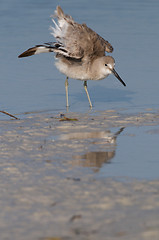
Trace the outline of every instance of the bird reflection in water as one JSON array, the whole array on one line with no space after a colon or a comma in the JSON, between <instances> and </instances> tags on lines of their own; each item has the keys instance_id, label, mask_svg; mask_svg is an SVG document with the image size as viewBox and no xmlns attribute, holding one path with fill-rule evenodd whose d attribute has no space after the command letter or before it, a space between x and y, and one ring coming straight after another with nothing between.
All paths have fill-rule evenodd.
<instances>
[{"instance_id":1,"label":"bird reflection in water","mask_svg":"<svg viewBox=\"0 0 159 240\"><path fill-rule=\"evenodd\" d=\"M94 172L98 172L101 167L106 163L110 163L110 161L115 155L115 150L110 150L112 151L100 152L89 152L83 155L77 155L73 156L73 159L77 161L73 161L73 166L75 166L90 167Z\"/></svg>"},{"instance_id":2,"label":"bird reflection in water","mask_svg":"<svg viewBox=\"0 0 159 240\"><path fill-rule=\"evenodd\" d=\"M98 172L103 165L103 164L110 163L112 158L114 158L116 149L116 144L117 138L119 135L124 129L124 127L122 127L115 133L111 133L110 131L86 132L81 132L71 133L61 136L61 139L66 140L73 140L92 139L91 145L94 144L102 144L102 148L103 150L103 145L104 143L104 147L108 150L104 151L89 151L84 154L78 155L74 155L73 158L72 165L74 166L78 166L87 167L91 168L94 172Z\"/></svg>"}]
</instances>

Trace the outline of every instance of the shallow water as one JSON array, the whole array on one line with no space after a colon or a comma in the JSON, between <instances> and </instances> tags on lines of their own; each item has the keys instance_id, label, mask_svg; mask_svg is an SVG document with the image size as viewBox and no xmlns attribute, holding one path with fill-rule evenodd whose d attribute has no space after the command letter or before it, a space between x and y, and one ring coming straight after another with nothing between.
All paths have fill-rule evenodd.
<instances>
[{"instance_id":1,"label":"shallow water","mask_svg":"<svg viewBox=\"0 0 159 240\"><path fill-rule=\"evenodd\" d=\"M110 164L106 165L101 169L100 176L119 176L123 177L124 176L132 178L143 179L158 179L159 175L158 170L159 164L158 153L159 155L158 142L159 137L158 132L159 128L153 127L149 127L129 127L125 129L122 135L118 137L118 142L117 146L116 153Z\"/></svg>"},{"instance_id":2,"label":"shallow water","mask_svg":"<svg viewBox=\"0 0 159 240\"><path fill-rule=\"evenodd\" d=\"M91 4L87 1L81 1L77 4L72 1L66 2L61 0L60 4L66 12L72 15L79 23L86 22L88 26L95 30L103 37L111 42L114 48L112 55L116 61L116 69L128 86L124 88L113 75L104 80L96 82L88 82L89 90L95 110L115 109L122 107L126 108L151 107L156 107L159 100L158 87L159 89L158 72L158 59L159 17L158 13L159 9L159 1L114 1L92 1ZM49 0L45 1L40 0L38 3L34 1L6 0L1 3L0 15L1 17L1 29L0 48L1 56L0 60L1 78L0 76L1 88L0 93L2 110L7 110L13 113L21 113L27 111L33 111L50 109L55 110L65 110L65 89L64 85L65 77L55 68L53 54L45 54L23 59L18 59L17 56L26 49L40 43L54 41L49 31L49 27L52 23L50 17L59 2ZM82 112L88 110L88 105L87 98L84 91L82 82L71 79L69 87L70 111L78 110Z\"/></svg>"}]
</instances>

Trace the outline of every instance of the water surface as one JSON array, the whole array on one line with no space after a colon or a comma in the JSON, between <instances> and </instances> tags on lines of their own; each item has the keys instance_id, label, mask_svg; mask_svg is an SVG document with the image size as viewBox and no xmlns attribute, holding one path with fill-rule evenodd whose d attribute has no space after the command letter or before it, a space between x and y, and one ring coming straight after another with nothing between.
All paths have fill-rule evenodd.
<instances>
[{"instance_id":1,"label":"water surface","mask_svg":"<svg viewBox=\"0 0 159 240\"><path fill-rule=\"evenodd\" d=\"M110 76L106 79L98 82L89 81L88 85L93 104L96 110L115 109L123 107L128 109L142 107L156 107L159 100L158 87L159 89L158 72L158 58L159 52L158 48L159 28L159 2L154 0L152 1L128 1L124 0L120 1L99 1L81 1L79 3L71 1L60 1L60 5L62 6L66 13L72 15L74 19L81 23L86 22L88 26L95 30L103 37L111 42L115 50L111 55L116 59L116 69L127 85L126 89L116 80L114 76ZM1 106L2 110L7 110L13 113L21 113L26 111L49 110L65 110L65 88L64 86L65 76L59 73L55 67L53 54L45 54L23 59L18 59L17 56L26 49L35 45L54 40L49 31L49 27L52 23L50 17L59 2L50 0L44 1L34 1L6 0L1 3L0 15L1 19L0 31L1 29L0 48L1 56L0 61L1 75L0 79L1 85ZM87 98L84 91L82 82L71 79L69 87L70 103L70 110L75 111L78 107L78 111L88 111L88 105Z\"/></svg>"}]
</instances>

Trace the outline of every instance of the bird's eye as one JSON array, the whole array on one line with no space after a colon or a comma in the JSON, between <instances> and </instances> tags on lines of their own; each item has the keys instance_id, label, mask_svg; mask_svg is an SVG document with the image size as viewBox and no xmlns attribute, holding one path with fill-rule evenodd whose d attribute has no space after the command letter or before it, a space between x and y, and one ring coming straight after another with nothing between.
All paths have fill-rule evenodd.
<instances>
[{"instance_id":1,"label":"bird's eye","mask_svg":"<svg viewBox=\"0 0 159 240\"><path fill-rule=\"evenodd\" d=\"M104 65L107 66L107 64Z\"/></svg>"}]
</instances>

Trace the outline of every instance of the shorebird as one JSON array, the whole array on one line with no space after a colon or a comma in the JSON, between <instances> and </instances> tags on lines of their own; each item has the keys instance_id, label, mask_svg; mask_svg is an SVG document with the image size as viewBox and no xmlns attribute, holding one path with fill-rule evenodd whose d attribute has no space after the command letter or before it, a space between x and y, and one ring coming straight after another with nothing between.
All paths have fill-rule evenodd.
<instances>
[{"instance_id":1,"label":"shorebird","mask_svg":"<svg viewBox=\"0 0 159 240\"><path fill-rule=\"evenodd\" d=\"M87 87L87 80L100 80L106 78L109 74L114 74L117 79L125 86L126 85L114 68L115 64L115 61L113 57L105 55L105 52L111 53L113 50L113 48L109 42L104 39L94 31L85 24L80 24L74 21L72 17L64 13L60 6L57 7L53 16L51 16L52 20L55 26L53 28L51 25L51 33L57 41L55 42L51 42L40 45L30 48L18 56L20 58L42 53L51 52L56 53L55 59L56 59L55 65L61 73L66 75L65 85L66 95L66 106L69 107L68 96L68 78L78 79L84 81L84 88L86 92L88 99L90 107L92 108L92 104L90 98ZM57 24L54 19L54 18L57 18Z\"/></svg>"}]
</instances>

